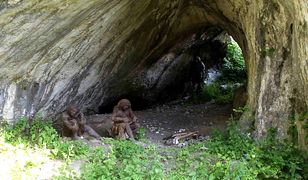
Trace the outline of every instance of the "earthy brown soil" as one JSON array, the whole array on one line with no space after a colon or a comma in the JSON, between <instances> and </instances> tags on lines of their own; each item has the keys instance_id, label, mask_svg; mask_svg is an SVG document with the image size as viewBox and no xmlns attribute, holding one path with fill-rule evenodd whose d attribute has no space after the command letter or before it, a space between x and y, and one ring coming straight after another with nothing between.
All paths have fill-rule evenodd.
<instances>
[{"instance_id":1,"label":"earthy brown soil","mask_svg":"<svg viewBox=\"0 0 308 180\"><path fill-rule=\"evenodd\" d=\"M178 103L174 105L167 105L159 106L155 108L135 112L136 116L137 116L142 127L146 128L146 138L155 143L164 143L163 138L167 137L175 133L179 132L198 131L198 135L206 136L210 134L213 129L217 129L221 130L225 129L227 125L227 121L232 113L232 105L218 105L211 102L207 102L209 103L194 105L189 105L182 103Z\"/></svg>"},{"instance_id":2,"label":"earthy brown soil","mask_svg":"<svg viewBox=\"0 0 308 180\"><path fill-rule=\"evenodd\" d=\"M232 105L229 104L225 105L218 105L212 102L202 104L194 105L185 103L181 101L177 101L164 105L162 105L141 111L134 111L141 125L145 130L145 138L156 144L160 144L165 143L163 139L175 133L181 132L198 131L198 134L204 137L208 136L213 129L217 129L221 130L225 129L227 125L227 121L232 113ZM106 129L111 128L111 114L98 114L96 115L88 116L88 121L94 129L98 132L103 136L106 136Z\"/></svg>"}]
</instances>

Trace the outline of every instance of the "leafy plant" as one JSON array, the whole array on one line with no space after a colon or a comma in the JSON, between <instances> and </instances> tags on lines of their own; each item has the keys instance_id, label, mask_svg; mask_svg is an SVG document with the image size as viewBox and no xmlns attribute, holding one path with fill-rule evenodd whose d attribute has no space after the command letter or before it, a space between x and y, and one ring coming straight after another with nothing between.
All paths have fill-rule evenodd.
<instances>
[{"instance_id":1,"label":"leafy plant","mask_svg":"<svg viewBox=\"0 0 308 180\"><path fill-rule=\"evenodd\" d=\"M15 124L3 126L2 134L3 134L5 141L15 145L22 144L31 147L36 147L47 148L51 150L52 154L51 154L53 158L58 158L67 160L71 159L75 159L81 157L87 153L89 149L89 147L83 143L78 141L63 141L57 133L57 132L52 126L52 121L44 120L40 117L35 117L30 125L28 118L20 118Z\"/></svg>"},{"instance_id":2,"label":"leafy plant","mask_svg":"<svg viewBox=\"0 0 308 180\"><path fill-rule=\"evenodd\" d=\"M224 59L224 63L221 70L222 75L221 75L219 80L225 82L243 82L247 77L247 76L245 68L245 63L243 55L241 49L238 44L234 41L231 41L227 46L227 55Z\"/></svg>"},{"instance_id":3,"label":"leafy plant","mask_svg":"<svg viewBox=\"0 0 308 180\"><path fill-rule=\"evenodd\" d=\"M200 103L209 101L214 100L216 103L221 104L226 104L232 102L233 96L233 88L232 88L229 86L225 89L224 90L218 82L214 82L214 83L206 85L203 86L202 91L200 94L193 94L191 100L191 102L196 103Z\"/></svg>"},{"instance_id":4,"label":"leafy plant","mask_svg":"<svg viewBox=\"0 0 308 180\"><path fill-rule=\"evenodd\" d=\"M142 127L140 128L139 128L136 134L136 139L139 140L146 138L145 137L146 129Z\"/></svg>"},{"instance_id":5,"label":"leafy plant","mask_svg":"<svg viewBox=\"0 0 308 180\"><path fill-rule=\"evenodd\" d=\"M268 137L262 141L258 142L254 141L251 134L245 134L238 131L235 122L231 122L226 131L222 132L214 131L209 140L190 145L183 148L164 148L149 144L138 143L125 140L124 141L109 139L103 139L105 145L100 147L90 147L79 141L63 141L56 133L49 122L44 121L40 118L36 118L31 125L27 123L27 119L22 119L14 125L5 125L1 131L0 146L0 157L6 157L21 150L20 154L25 159L18 162L18 166L10 167L16 171L9 177L22 178L22 172L30 173L29 178L35 179L37 176L29 172L32 169L40 166L41 161L32 160L33 154L41 156L40 149L46 150L43 157L50 157L63 159L68 161L81 158L84 163L79 176L67 168L55 179L171 179L307 179L307 156L302 152L293 144L289 142L276 139L275 129L271 130ZM245 112L245 108L237 110Z\"/></svg>"},{"instance_id":6,"label":"leafy plant","mask_svg":"<svg viewBox=\"0 0 308 180\"><path fill-rule=\"evenodd\" d=\"M224 57L224 62L222 66L218 69L221 74L215 81L208 84L205 84L202 88L202 92L198 94L194 93L191 98L191 103L200 103L215 100L216 103L221 104L226 104L232 102L233 98L234 90L241 84L245 83L247 76L245 68L245 63L243 55L241 49L237 43L233 40L228 43L227 48L227 54L225 58Z\"/></svg>"},{"instance_id":7,"label":"leafy plant","mask_svg":"<svg viewBox=\"0 0 308 180\"><path fill-rule=\"evenodd\" d=\"M160 157L155 151L152 147L145 148L130 141L124 141L108 139L105 139L104 142L109 145L109 149L107 152L102 149L98 149L92 152L87 158L90 163L86 164L82 169L82 177L86 177L83 179L161 179L163 176L163 170L160 161Z\"/></svg>"}]
</instances>

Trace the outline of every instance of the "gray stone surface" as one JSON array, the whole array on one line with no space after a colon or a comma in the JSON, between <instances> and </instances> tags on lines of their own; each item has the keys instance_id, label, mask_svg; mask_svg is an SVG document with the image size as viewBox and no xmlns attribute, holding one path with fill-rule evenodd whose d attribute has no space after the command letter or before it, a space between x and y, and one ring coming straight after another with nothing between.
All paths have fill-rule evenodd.
<instances>
[{"instance_id":1,"label":"gray stone surface","mask_svg":"<svg viewBox=\"0 0 308 180\"><path fill-rule=\"evenodd\" d=\"M230 33L243 49L248 69L248 104L252 110L251 115L255 117L255 125L257 137L263 137L270 128L278 128L279 137L286 137L290 114L307 112L308 102L308 48L307 13L308 5L306 0L291 1L279 0L254 0L189 1L175 0L171 1L149 0L140 1L122 0L109 1L105 0L69 0L11 1L0 3L0 116L11 121L19 116L40 113L44 116L53 115L63 110L68 103L75 103L84 109L97 111L99 105L105 104L108 99L126 94L151 95L153 82L159 87L165 86L173 75L174 71L164 72L159 68L155 68L155 64L163 60L167 67L172 69L184 67L186 61L176 61L186 55L163 56L170 45L180 42L182 37L199 28L208 25L220 26ZM155 85L154 91L159 90ZM178 66L177 62L184 63Z\"/></svg>"}]
</instances>

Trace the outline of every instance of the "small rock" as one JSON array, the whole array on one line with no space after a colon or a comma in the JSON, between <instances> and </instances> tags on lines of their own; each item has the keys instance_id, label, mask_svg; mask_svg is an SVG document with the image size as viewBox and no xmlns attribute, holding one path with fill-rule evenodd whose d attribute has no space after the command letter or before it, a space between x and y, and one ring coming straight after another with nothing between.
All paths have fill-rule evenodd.
<instances>
[{"instance_id":1,"label":"small rock","mask_svg":"<svg viewBox=\"0 0 308 180\"><path fill-rule=\"evenodd\" d=\"M182 143L178 143L179 148L180 147L183 147L188 145L188 141L186 141Z\"/></svg>"},{"instance_id":2,"label":"small rock","mask_svg":"<svg viewBox=\"0 0 308 180\"><path fill-rule=\"evenodd\" d=\"M180 129L178 132L180 133L185 131L185 129Z\"/></svg>"},{"instance_id":3,"label":"small rock","mask_svg":"<svg viewBox=\"0 0 308 180\"><path fill-rule=\"evenodd\" d=\"M188 100L190 97L191 96L187 96L183 98L184 100Z\"/></svg>"}]
</instances>

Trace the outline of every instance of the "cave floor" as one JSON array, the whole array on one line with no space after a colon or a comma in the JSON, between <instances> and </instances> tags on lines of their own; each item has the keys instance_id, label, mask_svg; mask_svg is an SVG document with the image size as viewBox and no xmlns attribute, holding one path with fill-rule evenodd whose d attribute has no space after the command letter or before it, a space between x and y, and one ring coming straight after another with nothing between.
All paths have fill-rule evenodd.
<instances>
[{"instance_id":1,"label":"cave floor","mask_svg":"<svg viewBox=\"0 0 308 180\"><path fill-rule=\"evenodd\" d=\"M163 139L172 135L176 133L183 132L191 132L198 131L198 133L200 140L207 138L214 129L223 130L227 127L227 122L231 115L232 111L232 104L220 105L210 102L199 104L191 104L181 101L175 101L170 103L153 107L152 108L139 111L134 111L135 115L136 115L141 126L145 131L145 136L144 138L152 143L159 145L163 145L165 141ZM102 127L109 127L111 122L111 114L96 114L87 117L88 122L92 122L92 127L99 132L101 131Z\"/></svg>"},{"instance_id":2,"label":"cave floor","mask_svg":"<svg viewBox=\"0 0 308 180\"><path fill-rule=\"evenodd\" d=\"M135 115L137 116L139 121L141 125L145 130L145 138L153 143L158 144L164 144L164 138L169 136L175 133L182 132L187 132L198 131L198 135L202 137L207 137L213 129L224 130L227 125L227 120L229 119L232 112L232 104L222 105L218 105L212 102L206 102L208 103L194 105L185 103L176 103L165 105L158 106L153 108L141 111L135 111Z\"/></svg>"}]
</instances>

